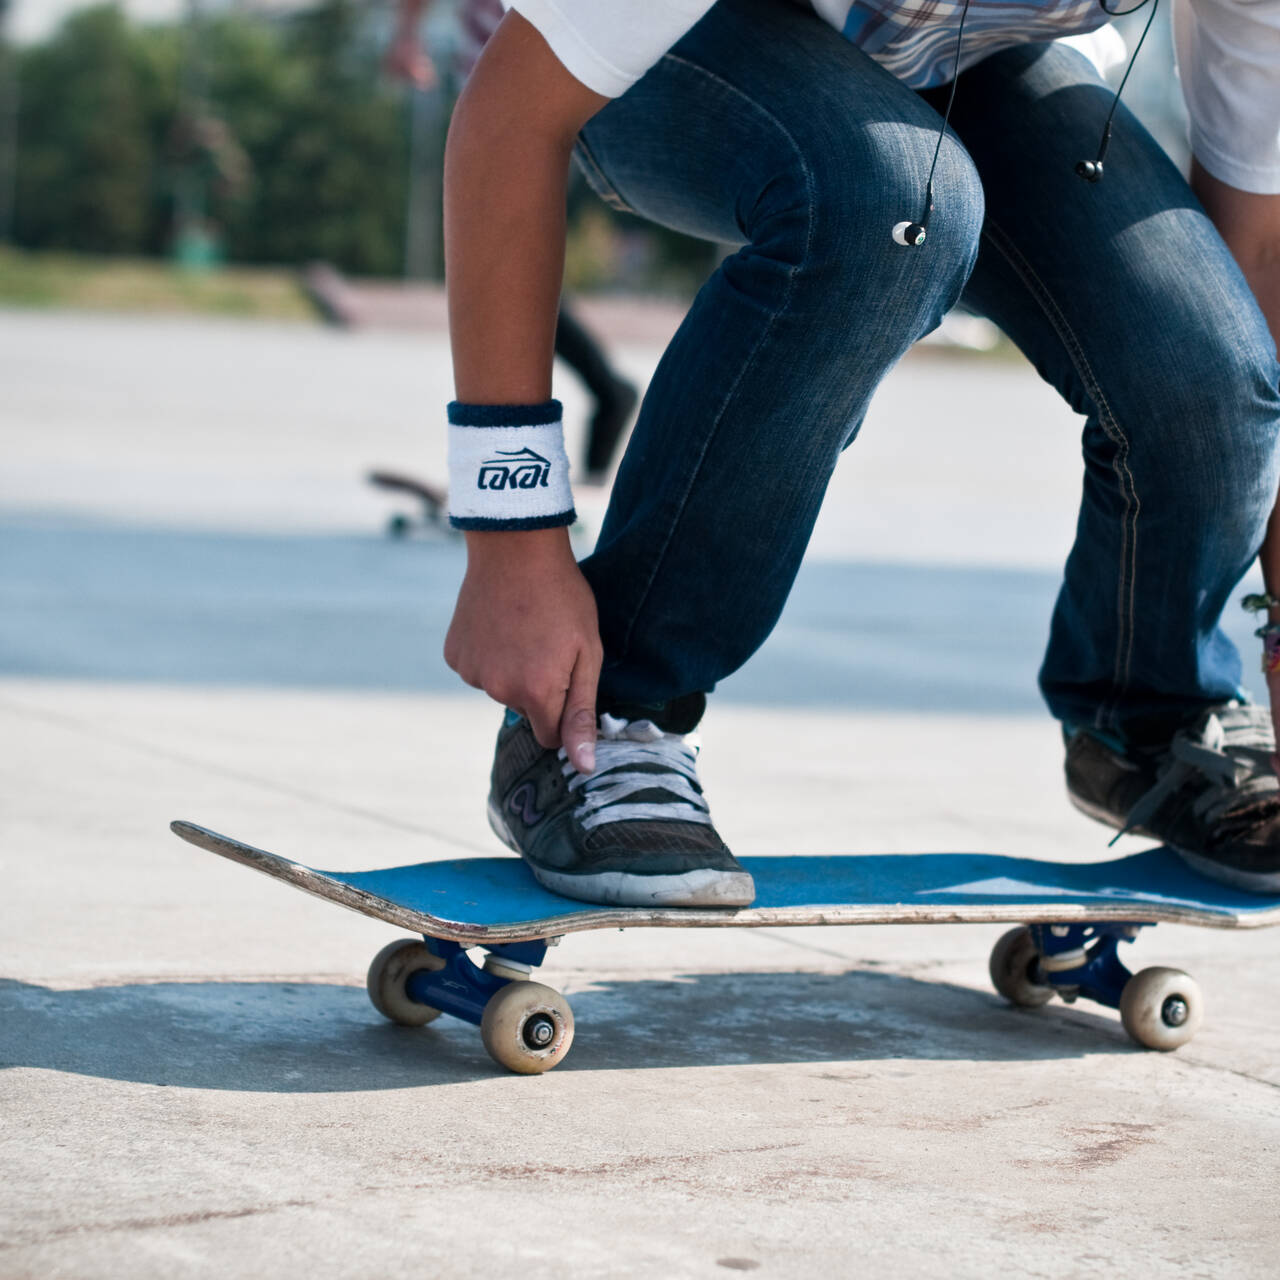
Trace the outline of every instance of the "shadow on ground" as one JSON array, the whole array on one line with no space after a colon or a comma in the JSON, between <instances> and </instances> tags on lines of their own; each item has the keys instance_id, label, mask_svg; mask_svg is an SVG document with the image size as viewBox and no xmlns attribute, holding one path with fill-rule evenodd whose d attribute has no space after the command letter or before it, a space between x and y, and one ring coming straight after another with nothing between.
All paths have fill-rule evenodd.
<instances>
[{"instance_id":1,"label":"shadow on ground","mask_svg":"<svg viewBox=\"0 0 1280 1280\"><path fill-rule=\"evenodd\" d=\"M60 990L5 980L0 985L0 1067L27 1067L162 1086L290 1093L359 1091L457 1083L497 1072L483 1049L477 1028L445 1016L423 1029L403 1029L380 1021L361 988L333 984L253 981L153 983ZM667 980L610 980L571 994L577 1026L575 1046L559 1071L691 1067L733 1064L854 1062L905 1059L1000 1061L1053 1060L1132 1048L1115 1021L1096 1014L1054 1009L1030 1012L1011 1009L992 994L899 975L855 970L842 973L781 972L691 975Z\"/></svg>"}]
</instances>

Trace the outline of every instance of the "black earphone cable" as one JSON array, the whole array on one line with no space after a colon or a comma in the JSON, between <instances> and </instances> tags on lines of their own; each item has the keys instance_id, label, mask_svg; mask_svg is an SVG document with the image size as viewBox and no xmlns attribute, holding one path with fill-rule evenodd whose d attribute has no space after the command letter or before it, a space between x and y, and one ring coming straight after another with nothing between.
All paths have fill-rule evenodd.
<instances>
[{"instance_id":1,"label":"black earphone cable","mask_svg":"<svg viewBox=\"0 0 1280 1280\"><path fill-rule=\"evenodd\" d=\"M971 0L964 0L957 35L951 82L941 126L939 130L927 178L923 210L917 222L901 221L894 226L891 234L894 241L902 246L917 247L925 243L930 218L933 208L933 181L942 143L946 134L958 84L964 31ZM1113 98L1104 126L1095 160L1077 162L1074 173L1092 184L1102 180L1103 163L1111 138L1113 120L1126 84L1158 11L1159 0L1141 0L1129 8L1121 10L1109 8L1105 0L1098 0L1101 10L1112 18L1130 15L1147 6L1151 6L1149 16Z\"/></svg>"},{"instance_id":2,"label":"black earphone cable","mask_svg":"<svg viewBox=\"0 0 1280 1280\"><path fill-rule=\"evenodd\" d=\"M940 149L947 130L957 90L964 29L970 5L970 0L964 0L957 36L951 83L941 127L937 138L926 185L926 197L924 211L920 221L922 226L926 229L933 205L933 179L940 153Z\"/></svg>"},{"instance_id":3,"label":"black earphone cable","mask_svg":"<svg viewBox=\"0 0 1280 1280\"><path fill-rule=\"evenodd\" d=\"M1101 181L1103 174L1103 162L1112 136L1112 122L1128 79L1133 69L1142 46L1152 26L1158 10L1159 0L1144 0L1128 9L1120 11L1109 9L1104 0L1098 0L1102 9L1112 17L1127 16L1150 4L1150 12L1142 32L1115 93L1103 129L1095 161L1078 161L1075 167L1076 174L1084 180L1094 183Z\"/></svg>"},{"instance_id":4,"label":"black earphone cable","mask_svg":"<svg viewBox=\"0 0 1280 1280\"><path fill-rule=\"evenodd\" d=\"M901 221L893 227L891 234L893 240L902 246L917 247L925 242L930 218L933 207L933 179L956 94L965 23L969 10L971 0L964 0L957 36L950 88L942 122L939 130L927 179L923 210L917 222Z\"/></svg>"}]
</instances>

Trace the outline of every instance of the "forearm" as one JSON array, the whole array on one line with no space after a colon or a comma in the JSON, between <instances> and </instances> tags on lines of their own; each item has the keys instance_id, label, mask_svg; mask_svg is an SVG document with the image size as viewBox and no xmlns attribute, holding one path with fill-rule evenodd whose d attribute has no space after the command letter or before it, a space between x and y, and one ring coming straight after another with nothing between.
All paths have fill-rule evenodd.
<instances>
[{"instance_id":1,"label":"forearm","mask_svg":"<svg viewBox=\"0 0 1280 1280\"><path fill-rule=\"evenodd\" d=\"M1192 186L1235 258L1251 288L1270 327L1273 336L1280 344L1280 195L1263 195L1240 191L1216 179L1193 159L1192 166Z\"/></svg>"},{"instance_id":2,"label":"forearm","mask_svg":"<svg viewBox=\"0 0 1280 1280\"><path fill-rule=\"evenodd\" d=\"M604 102L566 74L535 30L517 15L508 15L488 45L455 110L445 156L445 240L450 332L457 399L470 404L535 405L550 399L555 326L563 273L567 174L573 142L582 123ZM566 531L553 529L517 532L468 532L468 553L522 561L532 569L549 557L571 557Z\"/></svg>"},{"instance_id":3,"label":"forearm","mask_svg":"<svg viewBox=\"0 0 1280 1280\"><path fill-rule=\"evenodd\" d=\"M516 14L509 14L486 48L455 110L445 156L445 246L450 328L457 398L468 403L534 404L550 397L555 325L563 272L567 173L574 139L582 123L605 101L568 77L535 30Z\"/></svg>"},{"instance_id":4,"label":"forearm","mask_svg":"<svg viewBox=\"0 0 1280 1280\"><path fill-rule=\"evenodd\" d=\"M463 402L491 404L535 404L550 398L555 322L563 272L564 212L569 148L565 141L507 131L490 110L479 119L471 112L450 133L445 166L445 235L449 317L456 395Z\"/></svg>"}]
</instances>

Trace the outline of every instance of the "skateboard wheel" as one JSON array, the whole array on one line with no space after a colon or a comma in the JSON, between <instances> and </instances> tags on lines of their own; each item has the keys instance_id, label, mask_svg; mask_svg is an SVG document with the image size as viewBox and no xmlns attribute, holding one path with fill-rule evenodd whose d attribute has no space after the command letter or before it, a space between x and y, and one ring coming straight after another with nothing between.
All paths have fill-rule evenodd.
<instances>
[{"instance_id":1,"label":"skateboard wheel","mask_svg":"<svg viewBox=\"0 0 1280 1280\"><path fill-rule=\"evenodd\" d=\"M387 525L387 535L395 540L407 537L412 529L412 522L410 518L402 514L395 514L389 518Z\"/></svg>"},{"instance_id":2,"label":"skateboard wheel","mask_svg":"<svg viewBox=\"0 0 1280 1280\"><path fill-rule=\"evenodd\" d=\"M1176 1049L1193 1038L1203 1019L1203 999L1198 984L1185 972L1174 968L1152 967L1141 971L1128 980L1122 991L1119 1008L1124 1028L1136 1042L1148 1048L1164 1051Z\"/></svg>"},{"instance_id":3,"label":"skateboard wheel","mask_svg":"<svg viewBox=\"0 0 1280 1280\"><path fill-rule=\"evenodd\" d=\"M1026 926L1020 926L1005 933L997 942L990 955L989 972L993 985L999 994L1016 1006L1031 1008L1043 1006L1051 999L1054 993L1051 987L1035 980L1034 974L1039 955L1031 930Z\"/></svg>"},{"instance_id":4,"label":"skateboard wheel","mask_svg":"<svg viewBox=\"0 0 1280 1280\"><path fill-rule=\"evenodd\" d=\"M572 1011L563 997L551 988L532 981L516 981L499 989L485 1005L481 1023L481 1036L486 1050L497 1063L518 1074L538 1074L549 1070L565 1057L572 1043L574 1028Z\"/></svg>"},{"instance_id":5,"label":"skateboard wheel","mask_svg":"<svg viewBox=\"0 0 1280 1280\"><path fill-rule=\"evenodd\" d=\"M367 977L367 990L371 1001L377 1011L391 1021L403 1026L422 1026L440 1016L440 1010L410 999L406 990L406 982L411 973L425 970L437 971L445 967L445 961L428 950L423 942L411 939L399 939L387 945L372 960Z\"/></svg>"}]
</instances>

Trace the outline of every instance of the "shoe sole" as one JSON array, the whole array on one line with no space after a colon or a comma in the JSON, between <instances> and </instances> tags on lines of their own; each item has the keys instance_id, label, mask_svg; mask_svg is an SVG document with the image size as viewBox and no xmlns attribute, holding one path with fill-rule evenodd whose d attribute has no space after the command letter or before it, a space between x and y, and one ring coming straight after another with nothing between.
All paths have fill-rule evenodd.
<instances>
[{"instance_id":1,"label":"shoe sole","mask_svg":"<svg viewBox=\"0 0 1280 1280\"><path fill-rule=\"evenodd\" d=\"M755 898L754 880L746 870L722 871L706 868L675 875L637 875L616 871L577 875L541 868L525 857L525 862L539 884L560 895L592 904L637 907L688 907L737 908L749 906ZM500 813L491 802L487 807L488 822L493 832L507 847L524 857Z\"/></svg>"},{"instance_id":2,"label":"shoe sole","mask_svg":"<svg viewBox=\"0 0 1280 1280\"><path fill-rule=\"evenodd\" d=\"M1252 893L1269 896L1280 892L1280 872L1262 873L1247 872L1210 860L1201 855L1171 845L1167 846L1193 869L1203 875L1220 883Z\"/></svg>"}]
</instances>

